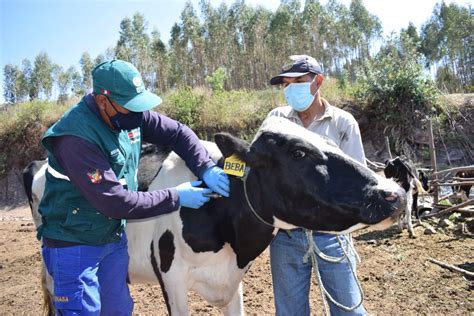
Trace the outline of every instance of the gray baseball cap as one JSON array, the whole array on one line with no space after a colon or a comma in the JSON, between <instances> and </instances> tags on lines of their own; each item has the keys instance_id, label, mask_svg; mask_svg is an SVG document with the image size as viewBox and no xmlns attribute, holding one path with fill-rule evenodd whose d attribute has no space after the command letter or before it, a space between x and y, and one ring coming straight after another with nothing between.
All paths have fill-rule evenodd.
<instances>
[{"instance_id":1,"label":"gray baseball cap","mask_svg":"<svg viewBox=\"0 0 474 316\"><path fill-rule=\"evenodd\" d=\"M282 84L283 77L299 77L309 73L320 74L322 73L322 69L318 62L313 57L306 55L293 55L289 57L291 62L283 66L280 74L271 78L270 83L272 85Z\"/></svg>"}]
</instances>

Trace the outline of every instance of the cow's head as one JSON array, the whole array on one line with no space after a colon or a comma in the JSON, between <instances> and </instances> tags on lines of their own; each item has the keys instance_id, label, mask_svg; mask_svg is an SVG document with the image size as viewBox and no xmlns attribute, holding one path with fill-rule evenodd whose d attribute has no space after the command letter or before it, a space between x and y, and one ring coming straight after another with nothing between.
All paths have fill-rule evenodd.
<instances>
[{"instance_id":1,"label":"cow's head","mask_svg":"<svg viewBox=\"0 0 474 316\"><path fill-rule=\"evenodd\" d=\"M376 174L366 167L345 155L335 146L323 138L285 119L272 118L267 120L251 145L228 134L216 134L215 140L224 157L235 154L251 168L247 186L248 192L262 212L271 212L274 226L281 228L303 227L315 230L333 232L349 232L363 227L379 224L385 228L396 220L406 205L406 192L394 182Z\"/></svg>"},{"instance_id":2,"label":"cow's head","mask_svg":"<svg viewBox=\"0 0 474 316\"><path fill-rule=\"evenodd\" d=\"M406 163L399 157L388 160L385 163L384 173L385 177L392 178L406 191L410 190L411 181L417 177L414 176L414 172L410 166Z\"/></svg>"}]
</instances>

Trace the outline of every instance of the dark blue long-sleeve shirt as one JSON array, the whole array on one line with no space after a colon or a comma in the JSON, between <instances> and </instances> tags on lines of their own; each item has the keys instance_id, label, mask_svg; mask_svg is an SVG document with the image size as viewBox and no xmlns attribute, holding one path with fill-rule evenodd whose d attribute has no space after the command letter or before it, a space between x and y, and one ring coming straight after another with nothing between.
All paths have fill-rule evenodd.
<instances>
[{"instance_id":1,"label":"dark blue long-sleeve shirt","mask_svg":"<svg viewBox=\"0 0 474 316\"><path fill-rule=\"evenodd\" d=\"M175 211L179 206L179 197L175 188L170 188L149 192L137 192L124 189L112 169L106 157L98 146L79 137L73 136L61 136L53 139L53 154L71 181L88 201L98 210L105 215L117 219L136 219L153 217ZM143 116L142 135L144 141L160 146L170 147L185 161L187 166L200 178L205 170L215 165L208 153L192 130L185 125L156 112L146 111ZM86 173L97 169L102 170L102 182L92 183ZM96 115L100 116L96 103L92 95L87 95L85 99L87 105Z\"/></svg>"}]
</instances>

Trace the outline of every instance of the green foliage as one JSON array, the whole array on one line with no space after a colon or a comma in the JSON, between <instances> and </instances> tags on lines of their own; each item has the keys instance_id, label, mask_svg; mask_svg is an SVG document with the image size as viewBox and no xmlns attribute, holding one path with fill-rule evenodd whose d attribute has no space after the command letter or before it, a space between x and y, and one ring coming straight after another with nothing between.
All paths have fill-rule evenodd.
<instances>
[{"instance_id":1,"label":"green foliage","mask_svg":"<svg viewBox=\"0 0 474 316\"><path fill-rule=\"evenodd\" d=\"M65 71L60 67L59 67L56 75L56 79L58 87L59 93L58 99L58 103L66 103L69 98L69 93L72 92L82 91L80 81L80 75L75 68L71 66Z\"/></svg>"},{"instance_id":2,"label":"green foliage","mask_svg":"<svg viewBox=\"0 0 474 316\"><path fill-rule=\"evenodd\" d=\"M42 92L47 99L51 96L53 85L53 70L54 66L47 53L43 52L36 56L34 63L34 66L32 71L31 78L34 99L35 98L39 97L40 92L41 94Z\"/></svg>"},{"instance_id":3,"label":"green foliage","mask_svg":"<svg viewBox=\"0 0 474 316\"><path fill-rule=\"evenodd\" d=\"M30 161L44 157L44 151L39 143L41 137L49 125L58 119L68 106L64 105L61 106L54 102L35 100L30 102L20 103L10 107L0 113L0 177L4 176L7 172L13 169L20 170L26 166Z\"/></svg>"},{"instance_id":4,"label":"green foliage","mask_svg":"<svg viewBox=\"0 0 474 316\"><path fill-rule=\"evenodd\" d=\"M341 81L341 87L345 89L355 82L355 68L361 66L366 59L370 59L375 45L381 42L382 27L379 18L368 11L362 0L354 0L345 3L339 0L326 1L324 5L318 0L282 0L277 10L273 11L238 0L231 4L222 3L219 7L213 7L210 0L201 0L197 11L191 0L186 2L179 18L172 27L168 46L163 42L157 30L148 31L148 24L142 13L136 13L120 21L117 44L93 59L86 51L80 57L80 75L73 79L72 88L75 95L82 95L91 85L90 73L94 65L107 59L118 58L130 61L138 68L148 89L163 93L181 86L199 87L210 85L215 92L225 90L267 89L269 77L279 72L289 55L305 53L314 57L324 66L325 75L335 76ZM474 80L471 69L472 59L471 35L474 27L473 19L467 7L441 2L434 7L432 15L423 26L419 35L412 23L399 34L410 38L424 55L423 65L437 69L441 67L437 80L438 86L451 91L472 91ZM64 76L52 76L53 63L45 53L41 53L35 58L33 67L27 59L14 81L4 78L9 82L8 97L10 102L13 95L9 92L15 87L15 103L40 97L49 99L58 95L52 93L70 85ZM219 68L225 69L226 78L222 78L223 74ZM61 93L58 98L65 100L65 94Z\"/></svg>"},{"instance_id":5,"label":"green foliage","mask_svg":"<svg viewBox=\"0 0 474 316\"><path fill-rule=\"evenodd\" d=\"M16 83L18 77L19 71L17 66L10 64L6 64L3 69L4 79L3 87L4 93L4 99L6 103L15 103L17 98L17 94Z\"/></svg>"},{"instance_id":6,"label":"green foliage","mask_svg":"<svg viewBox=\"0 0 474 316\"><path fill-rule=\"evenodd\" d=\"M188 125L203 139L212 140L213 134L220 131L226 131L248 140L252 139L257 129L270 110L275 107L284 103L284 99L282 93L278 90L248 91L244 90L234 91L223 91L219 93L213 93L209 89L201 88L190 89L189 87L184 87L168 93L164 97L164 104L159 106L156 110L165 114Z\"/></svg>"},{"instance_id":7,"label":"green foliage","mask_svg":"<svg viewBox=\"0 0 474 316\"><path fill-rule=\"evenodd\" d=\"M273 90L257 91L253 92L242 90L238 91L224 92L216 95L206 103L203 110L205 114L201 116L200 121L202 127L206 130L213 130L216 132L221 129L230 131L244 138L252 138L254 135L251 130L259 127L261 123L271 109L279 104L282 96L277 91Z\"/></svg>"},{"instance_id":8,"label":"green foliage","mask_svg":"<svg viewBox=\"0 0 474 316\"><path fill-rule=\"evenodd\" d=\"M163 107L168 115L192 128L196 126L198 119L199 114L204 102L205 95L200 91L196 91L191 88L187 86L179 88L167 96L164 101Z\"/></svg>"},{"instance_id":9,"label":"green foliage","mask_svg":"<svg viewBox=\"0 0 474 316\"><path fill-rule=\"evenodd\" d=\"M76 87L75 91L77 94L84 93L87 89L92 88L92 81L91 72L94 66L94 65L90 56L88 52L84 52L81 57L79 62L81 66L81 77L80 88Z\"/></svg>"},{"instance_id":10,"label":"green foliage","mask_svg":"<svg viewBox=\"0 0 474 316\"><path fill-rule=\"evenodd\" d=\"M352 99L351 91L351 87L348 83L348 79L346 79L346 76L341 76L341 79L337 79L333 77L324 80L321 88L321 92L322 96L332 104L339 104L345 100Z\"/></svg>"},{"instance_id":11,"label":"green foliage","mask_svg":"<svg viewBox=\"0 0 474 316\"><path fill-rule=\"evenodd\" d=\"M220 67L210 75L206 77L206 81L211 87L213 91L218 93L224 91L224 86L225 82L228 78L228 77L224 68Z\"/></svg>"},{"instance_id":12,"label":"green foliage","mask_svg":"<svg viewBox=\"0 0 474 316\"><path fill-rule=\"evenodd\" d=\"M446 66L441 66L437 69L436 76L436 84L438 88L442 91L446 93L457 93L461 92L462 84L460 78L456 76L450 68Z\"/></svg>"},{"instance_id":13,"label":"green foliage","mask_svg":"<svg viewBox=\"0 0 474 316\"><path fill-rule=\"evenodd\" d=\"M419 123L428 116L434 115L439 108L438 103L439 92L432 81L424 74L416 48L412 45L407 44L411 41L405 37L401 46L399 38L393 38L373 60L367 61L357 74L357 84L354 91L355 98L364 105L374 119L375 127L384 125L386 133L391 134L396 141L396 151L403 151L406 147L406 141L411 139L412 126ZM404 153L408 156L412 153Z\"/></svg>"},{"instance_id":14,"label":"green foliage","mask_svg":"<svg viewBox=\"0 0 474 316\"><path fill-rule=\"evenodd\" d=\"M417 111L424 113L433 113L439 93L434 84L424 73L419 61L419 57L414 48L407 47L402 51L396 40L387 45L373 60L368 61L358 73L355 93L355 97L362 102L382 120L396 124L405 123L406 116L411 116Z\"/></svg>"}]
</instances>

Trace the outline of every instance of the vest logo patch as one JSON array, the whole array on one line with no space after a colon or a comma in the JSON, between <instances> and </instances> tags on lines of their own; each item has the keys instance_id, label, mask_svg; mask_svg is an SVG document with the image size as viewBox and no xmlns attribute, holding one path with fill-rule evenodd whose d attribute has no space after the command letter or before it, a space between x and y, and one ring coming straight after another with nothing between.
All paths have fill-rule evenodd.
<instances>
[{"instance_id":1,"label":"vest logo patch","mask_svg":"<svg viewBox=\"0 0 474 316\"><path fill-rule=\"evenodd\" d=\"M135 87L140 87L142 83L142 82L141 78L137 76L138 77L134 77L132 81Z\"/></svg>"},{"instance_id":2,"label":"vest logo patch","mask_svg":"<svg viewBox=\"0 0 474 316\"><path fill-rule=\"evenodd\" d=\"M141 133L139 127L128 132L128 138L130 139L130 143L132 144L140 141Z\"/></svg>"},{"instance_id":3,"label":"vest logo patch","mask_svg":"<svg viewBox=\"0 0 474 316\"><path fill-rule=\"evenodd\" d=\"M118 148L115 149L110 152L110 156L113 157L118 156L120 152Z\"/></svg>"},{"instance_id":4,"label":"vest logo patch","mask_svg":"<svg viewBox=\"0 0 474 316\"><path fill-rule=\"evenodd\" d=\"M101 183L101 182L103 178L101 173L99 169L94 170L89 172L87 172L87 175L90 180L93 184L97 184Z\"/></svg>"}]
</instances>

